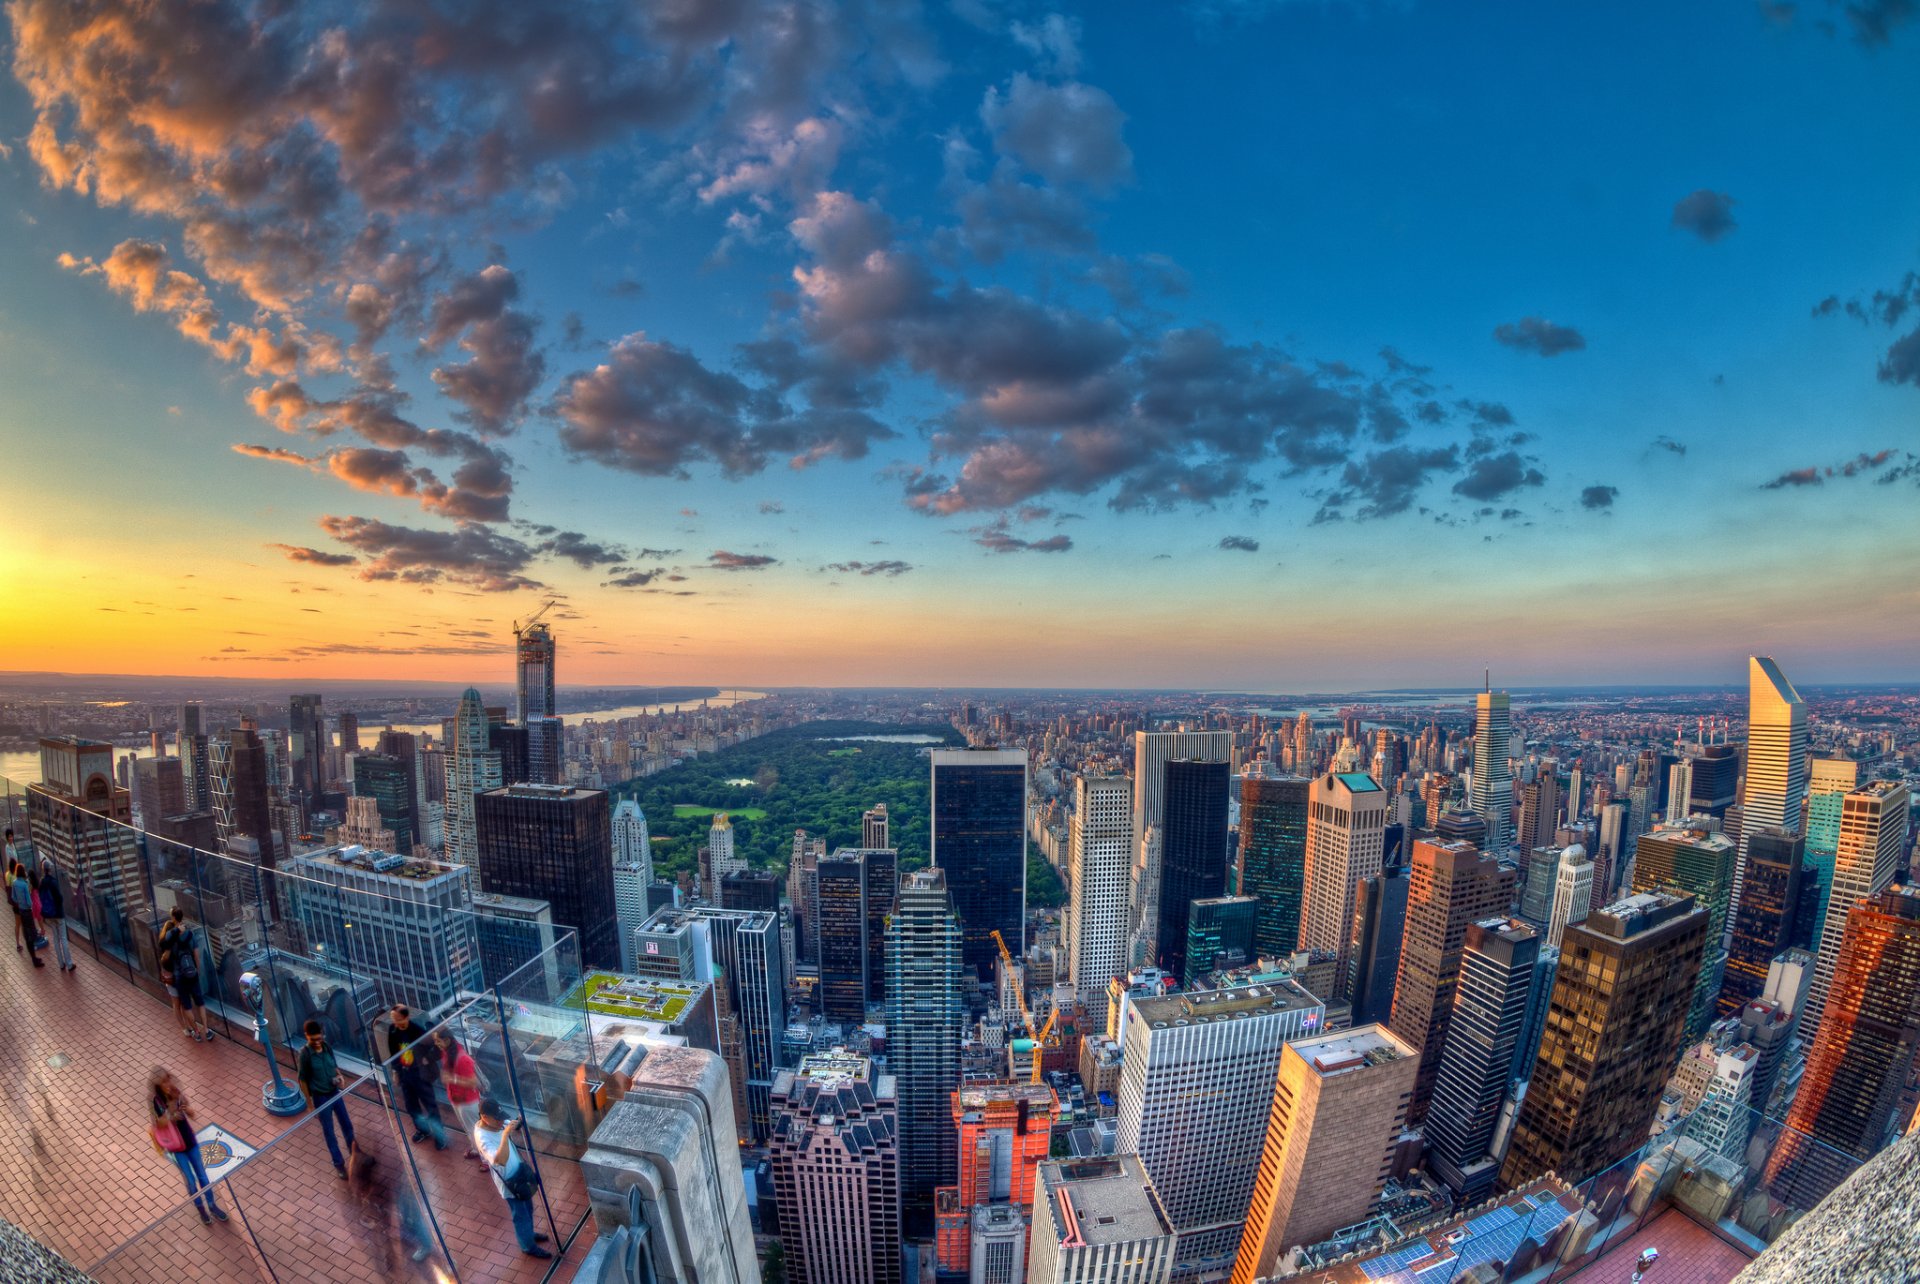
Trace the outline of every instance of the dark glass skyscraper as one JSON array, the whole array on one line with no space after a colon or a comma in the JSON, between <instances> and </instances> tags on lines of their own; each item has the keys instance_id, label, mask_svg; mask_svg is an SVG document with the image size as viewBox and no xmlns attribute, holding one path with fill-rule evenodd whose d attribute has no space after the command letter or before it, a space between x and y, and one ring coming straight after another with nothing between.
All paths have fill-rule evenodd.
<instances>
[{"instance_id":1,"label":"dark glass skyscraper","mask_svg":"<svg viewBox=\"0 0 1920 1284\"><path fill-rule=\"evenodd\" d=\"M379 753L359 753L353 759L354 794L375 799L382 825L394 832L394 851L404 855L411 854L416 840L413 773L410 764L395 756Z\"/></svg>"},{"instance_id":2,"label":"dark glass skyscraper","mask_svg":"<svg viewBox=\"0 0 1920 1284\"><path fill-rule=\"evenodd\" d=\"M1499 1165L1490 1149L1501 1105L1509 1086L1510 1070L1526 1019L1541 941L1534 929L1517 918L1493 917L1469 925L1464 940L1453 1012L1442 1046L1435 1050L1439 1065L1425 1127L1428 1161L1449 1188L1468 1202L1476 1202L1492 1191Z\"/></svg>"},{"instance_id":3,"label":"dark glass skyscraper","mask_svg":"<svg viewBox=\"0 0 1920 1284\"><path fill-rule=\"evenodd\" d=\"M1356 890L1356 952L1353 964L1354 982L1352 1002L1354 1025L1387 1024L1391 1017L1406 926L1411 873L1406 865L1389 865L1381 874L1362 879Z\"/></svg>"},{"instance_id":4,"label":"dark glass skyscraper","mask_svg":"<svg viewBox=\"0 0 1920 1284\"><path fill-rule=\"evenodd\" d=\"M492 722L487 729L488 747L500 754L502 781L507 784L538 782L530 767L529 731L527 727Z\"/></svg>"},{"instance_id":5,"label":"dark glass skyscraper","mask_svg":"<svg viewBox=\"0 0 1920 1284\"><path fill-rule=\"evenodd\" d=\"M1648 893L1620 899L1566 929L1543 1037L1528 1092L1513 1130L1499 1181L1510 1189L1552 1170L1569 1183L1579 1183L1621 1161L1645 1143L1663 1091L1680 1053L1687 1006L1707 940L1708 915L1688 894Z\"/></svg>"},{"instance_id":6,"label":"dark glass skyscraper","mask_svg":"<svg viewBox=\"0 0 1920 1284\"><path fill-rule=\"evenodd\" d=\"M1223 896L1226 886L1229 762L1174 759L1166 763L1162 831L1162 856L1157 937L1161 967L1175 976L1185 976L1187 968L1187 926L1193 901Z\"/></svg>"},{"instance_id":7,"label":"dark glass skyscraper","mask_svg":"<svg viewBox=\"0 0 1920 1284\"><path fill-rule=\"evenodd\" d=\"M1777 829L1767 829L1750 834L1743 896L1736 911L1717 1008L1721 1017L1739 1012L1746 1002L1763 994L1771 960L1794 943L1800 904L1804 843L1800 835Z\"/></svg>"},{"instance_id":8,"label":"dark glass skyscraper","mask_svg":"<svg viewBox=\"0 0 1920 1284\"><path fill-rule=\"evenodd\" d=\"M1740 769L1739 746L1725 744L1706 746L1699 757L1693 758L1689 807L1691 813L1722 818L1737 798Z\"/></svg>"},{"instance_id":9,"label":"dark glass skyscraper","mask_svg":"<svg viewBox=\"0 0 1920 1284\"><path fill-rule=\"evenodd\" d=\"M1257 897L1255 953L1276 956L1292 953L1298 946L1304 878L1310 780L1302 777L1247 777L1242 781L1237 881L1239 895Z\"/></svg>"},{"instance_id":10,"label":"dark glass skyscraper","mask_svg":"<svg viewBox=\"0 0 1920 1284\"><path fill-rule=\"evenodd\" d=\"M289 755L292 775L292 791L304 817L305 810L326 786L326 750L328 746L321 696L316 694L295 694L290 699Z\"/></svg>"},{"instance_id":11,"label":"dark glass skyscraper","mask_svg":"<svg viewBox=\"0 0 1920 1284\"><path fill-rule=\"evenodd\" d=\"M863 852L865 876L867 968L867 1001L878 1003L885 997L885 926L887 915L892 911L897 895L898 859L895 850L887 848L871 848Z\"/></svg>"},{"instance_id":12,"label":"dark glass skyscraper","mask_svg":"<svg viewBox=\"0 0 1920 1284\"><path fill-rule=\"evenodd\" d=\"M950 1115L950 1094L959 1082L959 1045L966 1015L961 991L963 933L949 900L943 870L922 868L902 877L894 907L886 920L886 1014L889 1068L896 1077L901 1143L901 1195L914 1221L930 1220L934 1189L956 1181L958 1138Z\"/></svg>"},{"instance_id":13,"label":"dark glass skyscraper","mask_svg":"<svg viewBox=\"0 0 1920 1284\"><path fill-rule=\"evenodd\" d=\"M965 963L984 979L992 975L998 952L989 934L997 929L1016 958L1024 953L1027 761L1024 749L940 749L931 754L932 790L931 861L945 873L947 890L963 930Z\"/></svg>"},{"instance_id":14,"label":"dark glass skyscraper","mask_svg":"<svg viewBox=\"0 0 1920 1284\"><path fill-rule=\"evenodd\" d=\"M868 986L869 955L867 945L868 918L865 863L862 850L843 848L817 862L820 995L822 1012L830 1021L864 1021Z\"/></svg>"},{"instance_id":15,"label":"dark glass skyscraper","mask_svg":"<svg viewBox=\"0 0 1920 1284\"><path fill-rule=\"evenodd\" d=\"M1213 971L1242 966L1251 961L1257 903L1252 897L1223 897L1194 900L1190 907L1186 942L1185 967L1182 983L1187 989L1195 988L1204 977Z\"/></svg>"},{"instance_id":16,"label":"dark glass skyscraper","mask_svg":"<svg viewBox=\"0 0 1920 1284\"><path fill-rule=\"evenodd\" d=\"M477 794L474 801L479 874L484 892L548 900L555 923L578 931L582 961L589 967L616 969L620 966L611 845L611 811L605 791L546 785L514 785Z\"/></svg>"}]
</instances>

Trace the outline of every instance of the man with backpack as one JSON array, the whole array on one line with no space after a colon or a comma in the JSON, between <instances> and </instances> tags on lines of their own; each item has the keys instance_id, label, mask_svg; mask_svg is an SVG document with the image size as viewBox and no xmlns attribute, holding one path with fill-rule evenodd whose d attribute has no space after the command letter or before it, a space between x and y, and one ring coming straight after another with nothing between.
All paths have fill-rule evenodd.
<instances>
[{"instance_id":1,"label":"man with backpack","mask_svg":"<svg viewBox=\"0 0 1920 1284\"><path fill-rule=\"evenodd\" d=\"M64 898L60 888L57 872L49 860L42 864L39 878L38 907L44 933L50 938L59 970L69 973L75 969L71 954L64 912Z\"/></svg>"},{"instance_id":2,"label":"man with backpack","mask_svg":"<svg viewBox=\"0 0 1920 1284\"><path fill-rule=\"evenodd\" d=\"M16 921L16 950L30 952L33 966L37 969L46 966L39 953L43 945L35 920L34 907L34 893L28 878L26 866L13 860L8 867L7 894Z\"/></svg>"},{"instance_id":3,"label":"man with backpack","mask_svg":"<svg viewBox=\"0 0 1920 1284\"><path fill-rule=\"evenodd\" d=\"M516 1150L511 1137L521 1126L520 1120L504 1121L502 1109L492 1098L482 1097L479 1108L479 1118L473 1137L476 1146L487 1163L496 1188L507 1203L519 1246L525 1255L539 1259L551 1258L551 1252L542 1246L550 1237L535 1231L532 1200L539 1187L538 1175L531 1162Z\"/></svg>"},{"instance_id":4,"label":"man with backpack","mask_svg":"<svg viewBox=\"0 0 1920 1284\"><path fill-rule=\"evenodd\" d=\"M201 990L197 951L192 930L185 924L183 912L176 907L162 938L161 966L164 973L171 975L176 1002L186 1023L184 1031L196 1041L210 1041L215 1037L209 1028L205 1000Z\"/></svg>"}]
</instances>

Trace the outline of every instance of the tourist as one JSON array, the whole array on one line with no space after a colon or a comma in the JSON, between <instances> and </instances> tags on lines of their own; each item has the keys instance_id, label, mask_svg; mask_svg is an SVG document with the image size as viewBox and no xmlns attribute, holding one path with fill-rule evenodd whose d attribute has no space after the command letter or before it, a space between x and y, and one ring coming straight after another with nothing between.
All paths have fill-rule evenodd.
<instances>
[{"instance_id":1,"label":"tourist","mask_svg":"<svg viewBox=\"0 0 1920 1284\"><path fill-rule=\"evenodd\" d=\"M549 1237L534 1230L532 1199L539 1186L539 1180L531 1162L519 1154L512 1142L512 1135L521 1128L521 1120L504 1121L500 1106L490 1098L483 1098L479 1104L479 1121L474 1131L475 1144L488 1164L494 1184L508 1206L520 1249L527 1256L544 1259L552 1256L543 1246Z\"/></svg>"},{"instance_id":2,"label":"tourist","mask_svg":"<svg viewBox=\"0 0 1920 1284\"><path fill-rule=\"evenodd\" d=\"M310 1109L318 1114L325 1141L337 1175L343 1182L349 1176L344 1157L336 1138L334 1125L337 1120L347 1145L352 1148L355 1140L353 1125L341 1095L342 1081L336 1058L324 1035L324 1029L318 1020L309 1019L303 1026L305 1041L296 1061L296 1075Z\"/></svg>"},{"instance_id":3,"label":"tourist","mask_svg":"<svg viewBox=\"0 0 1920 1284\"><path fill-rule=\"evenodd\" d=\"M229 1221L228 1215L220 1206L205 1168L192 1122L194 1111L177 1082L165 1067L155 1066L149 1075L150 1136L155 1146L173 1160L183 1174L187 1191L192 1198L203 1223Z\"/></svg>"},{"instance_id":4,"label":"tourist","mask_svg":"<svg viewBox=\"0 0 1920 1284\"><path fill-rule=\"evenodd\" d=\"M64 910L64 900L57 875L52 868L50 861L42 864L39 876L38 906L44 932L51 940L58 967L65 973L76 969L71 954Z\"/></svg>"},{"instance_id":5,"label":"tourist","mask_svg":"<svg viewBox=\"0 0 1920 1284\"><path fill-rule=\"evenodd\" d=\"M445 1130L438 1113L435 1088L440 1072L440 1050L423 1028L411 1021L409 1007L396 1003L391 1012L392 1020L387 1037L388 1055L398 1081L405 1110L416 1126L411 1140L417 1144L431 1136L437 1149L444 1150L446 1146Z\"/></svg>"},{"instance_id":6,"label":"tourist","mask_svg":"<svg viewBox=\"0 0 1920 1284\"><path fill-rule=\"evenodd\" d=\"M25 866L16 861L10 863L7 882L8 897L15 917L17 951L29 951L34 968L42 968L46 965L39 955L41 943L33 912L33 894Z\"/></svg>"},{"instance_id":7,"label":"tourist","mask_svg":"<svg viewBox=\"0 0 1920 1284\"><path fill-rule=\"evenodd\" d=\"M486 1160L474 1146L474 1130L478 1123L482 1086L477 1066L468 1051L452 1038L444 1026L433 1032L432 1038L440 1054L443 1081L466 1142L466 1157L477 1160L484 1165Z\"/></svg>"},{"instance_id":8,"label":"tourist","mask_svg":"<svg viewBox=\"0 0 1920 1284\"><path fill-rule=\"evenodd\" d=\"M169 918L162 928L157 943L157 957L160 977L171 1002L176 1022L180 1024L183 1034L193 1034L190 1019L183 1007L170 962L176 936L185 930L183 910L177 906L170 911Z\"/></svg>"},{"instance_id":9,"label":"tourist","mask_svg":"<svg viewBox=\"0 0 1920 1284\"><path fill-rule=\"evenodd\" d=\"M162 961L162 967L171 973L176 1005L184 1015L186 1033L196 1041L212 1041L214 1036L209 1027L205 1000L201 990L197 951L192 930L182 925L167 938L172 945Z\"/></svg>"}]
</instances>

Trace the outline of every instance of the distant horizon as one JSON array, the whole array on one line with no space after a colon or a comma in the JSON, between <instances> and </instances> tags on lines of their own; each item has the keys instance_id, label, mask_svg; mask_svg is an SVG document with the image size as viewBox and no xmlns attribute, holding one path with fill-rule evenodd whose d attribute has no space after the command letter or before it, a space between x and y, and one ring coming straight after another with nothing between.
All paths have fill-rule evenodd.
<instances>
[{"instance_id":1,"label":"distant horizon","mask_svg":"<svg viewBox=\"0 0 1920 1284\"><path fill-rule=\"evenodd\" d=\"M840 693L883 693L1020 694L1059 693L1275 697L1310 700L1375 696L1470 696L1483 690L1482 685L1389 687L1383 686L1278 688L1193 686L870 683L858 684L715 682L646 683L608 681L595 683L556 683L556 692L647 694L710 690L714 693L745 692L773 695L820 691ZM50 670L0 671L0 689L10 682L37 679L105 684L115 682L301 689L308 686L373 688L456 693L467 688L513 690L512 676L497 679L441 680L332 677L242 677L231 675L96 673ZM1741 693L1745 682L1539 682L1491 684L1493 690L1521 694L1606 693ZM1920 689L1920 678L1803 680L1788 672L1798 690L1867 689L1895 692ZM688 701L712 697L692 695Z\"/></svg>"}]
</instances>

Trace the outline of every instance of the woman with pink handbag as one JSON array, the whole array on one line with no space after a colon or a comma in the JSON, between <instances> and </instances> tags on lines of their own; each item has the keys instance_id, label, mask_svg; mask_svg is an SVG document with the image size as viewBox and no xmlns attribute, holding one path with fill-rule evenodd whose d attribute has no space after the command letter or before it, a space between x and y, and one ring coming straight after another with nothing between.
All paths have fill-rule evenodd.
<instances>
[{"instance_id":1,"label":"woman with pink handbag","mask_svg":"<svg viewBox=\"0 0 1920 1284\"><path fill-rule=\"evenodd\" d=\"M185 1095L168 1069L156 1065L149 1075L150 1113L150 1136L155 1147L174 1161L184 1176L187 1192L192 1196L203 1223L229 1221L228 1214L220 1207L205 1168L192 1124L193 1111Z\"/></svg>"}]
</instances>

